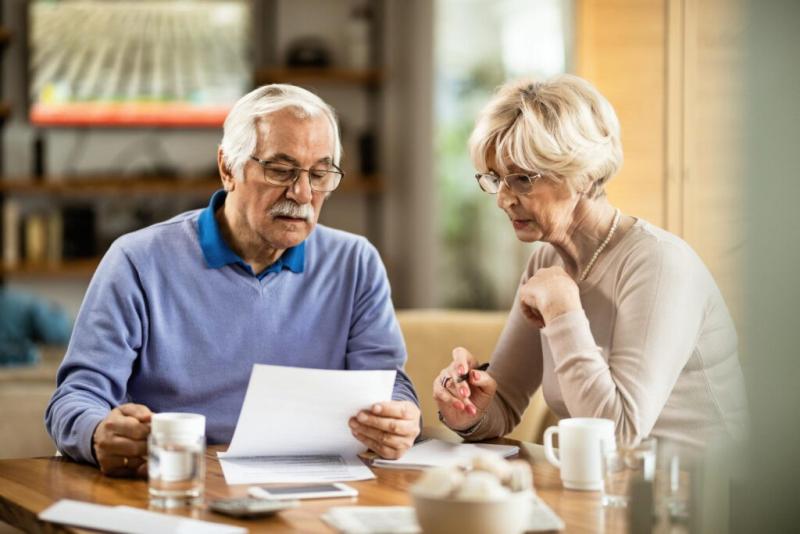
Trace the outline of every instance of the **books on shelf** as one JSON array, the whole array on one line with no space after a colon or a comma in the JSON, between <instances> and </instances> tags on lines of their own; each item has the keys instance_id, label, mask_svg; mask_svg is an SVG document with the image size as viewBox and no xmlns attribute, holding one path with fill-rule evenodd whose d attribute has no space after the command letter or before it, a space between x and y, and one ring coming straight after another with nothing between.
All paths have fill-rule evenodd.
<instances>
[{"instance_id":1,"label":"books on shelf","mask_svg":"<svg viewBox=\"0 0 800 534\"><path fill-rule=\"evenodd\" d=\"M58 265L65 259L76 259L94 257L97 252L95 233L95 213L93 207L83 206L71 206L43 208L39 206L25 206L14 199L6 199L3 206L3 239L2 262L4 268L9 269L22 264L29 265Z\"/></svg>"},{"instance_id":2,"label":"books on shelf","mask_svg":"<svg viewBox=\"0 0 800 534\"><path fill-rule=\"evenodd\" d=\"M13 199L7 199L3 204L3 237L3 265L7 268L11 268L18 264L20 260L20 249L19 236L20 232L19 228L20 210L19 202Z\"/></svg>"},{"instance_id":3,"label":"books on shelf","mask_svg":"<svg viewBox=\"0 0 800 534\"><path fill-rule=\"evenodd\" d=\"M41 213L32 213L27 216L24 221L24 256L27 261L35 264L44 263L47 258L47 243L48 239L53 239L54 236L48 236L47 232L46 215Z\"/></svg>"}]
</instances>

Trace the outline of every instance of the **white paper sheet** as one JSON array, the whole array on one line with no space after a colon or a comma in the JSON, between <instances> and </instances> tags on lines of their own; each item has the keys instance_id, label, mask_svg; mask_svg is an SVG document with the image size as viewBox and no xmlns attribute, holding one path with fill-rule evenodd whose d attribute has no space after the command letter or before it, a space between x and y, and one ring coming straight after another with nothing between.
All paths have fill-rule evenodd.
<instances>
[{"instance_id":1,"label":"white paper sheet","mask_svg":"<svg viewBox=\"0 0 800 534\"><path fill-rule=\"evenodd\" d=\"M416 519L416 514L413 507L403 506L347 506L347 507L331 507L321 518L338 531L347 534L418 534L422 532Z\"/></svg>"},{"instance_id":2,"label":"white paper sheet","mask_svg":"<svg viewBox=\"0 0 800 534\"><path fill-rule=\"evenodd\" d=\"M488 452L507 457L517 454L519 450L518 446L476 443L462 444L451 443L436 439L430 439L415 445L398 460L375 459L372 464L377 467L386 467L404 469L420 469L437 466L444 466L465 461L475 455Z\"/></svg>"},{"instance_id":3,"label":"white paper sheet","mask_svg":"<svg viewBox=\"0 0 800 534\"><path fill-rule=\"evenodd\" d=\"M149 534L155 532L167 534L243 534L249 532L245 528L153 512L125 506L106 506L65 499L57 502L39 514L39 519L50 522L117 533L140 534Z\"/></svg>"},{"instance_id":4,"label":"white paper sheet","mask_svg":"<svg viewBox=\"0 0 800 534\"><path fill-rule=\"evenodd\" d=\"M366 448L352 436L348 422L349 418L379 402L390 400L397 371L361 371L323 370L254 364L245 398L229 449L218 454L227 484L364 480L375 477L356 455ZM320 456L335 456L334 460L324 461ZM306 457L292 459L286 457Z\"/></svg>"},{"instance_id":5,"label":"white paper sheet","mask_svg":"<svg viewBox=\"0 0 800 534\"><path fill-rule=\"evenodd\" d=\"M390 400L397 371L355 371L310 369L256 364L253 368L248 388L229 449L220 454L220 458L237 457L334 454L350 457L365 449L352 435L348 423L349 418L375 403Z\"/></svg>"},{"instance_id":6,"label":"white paper sheet","mask_svg":"<svg viewBox=\"0 0 800 534\"><path fill-rule=\"evenodd\" d=\"M338 455L326 455L298 456L236 458L219 459L227 484L299 483L337 482L375 479L374 473L357 457L345 458Z\"/></svg>"}]
</instances>

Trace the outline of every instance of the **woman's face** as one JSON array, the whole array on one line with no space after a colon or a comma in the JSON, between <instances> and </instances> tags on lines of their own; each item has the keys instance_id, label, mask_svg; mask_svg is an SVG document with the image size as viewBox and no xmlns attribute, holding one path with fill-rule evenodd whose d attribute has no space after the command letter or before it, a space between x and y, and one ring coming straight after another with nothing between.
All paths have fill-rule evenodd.
<instances>
[{"instance_id":1,"label":"woman's face","mask_svg":"<svg viewBox=\"0 0 800 534\"><path fill-rule=\"evenodd\" d=\"M497 205L508 215L518 239L524 242L544 241L551 242L567 236L579 195L565 183L553 181L545 176L536 180L528 194L515 194L502 182L497 195ZM536 174L531 170L521 169L513 164L507 167L509 173Z\"/></svg>"}]
</instances>

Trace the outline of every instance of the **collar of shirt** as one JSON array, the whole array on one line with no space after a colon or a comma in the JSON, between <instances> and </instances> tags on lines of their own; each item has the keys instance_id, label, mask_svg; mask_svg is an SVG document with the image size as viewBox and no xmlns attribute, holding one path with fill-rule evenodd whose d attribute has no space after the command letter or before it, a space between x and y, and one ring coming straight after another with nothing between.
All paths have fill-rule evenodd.
<instances>
[{"instance_id":1,"label":"collar of shirt","mask_svg":"<svg viewBox=\"0 0 800 534\"><path fill-rule=\"evenodd\" d=\"M295 273L300 273L304 271L305 247L305 242L284 251L280 258L256 275L252 270L228 245L223 239L219 225L215 217L215 213L224 203L227 193L223 190L218 190L212 195L208 207L201 212L198 223L198 235L201 248L207 264L210 268L218 269L231 264L238 264L261 281L268 273L277 273L286 268Z\"/></svg>"}]
</instances>

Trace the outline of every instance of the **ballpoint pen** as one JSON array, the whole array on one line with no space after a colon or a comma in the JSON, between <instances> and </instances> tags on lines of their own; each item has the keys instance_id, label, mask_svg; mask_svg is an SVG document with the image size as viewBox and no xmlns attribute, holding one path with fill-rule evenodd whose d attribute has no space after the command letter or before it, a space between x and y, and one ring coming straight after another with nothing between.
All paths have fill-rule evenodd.
<instances>
[{"instance_id":1,"label":"ballpoint pen","mask_svg":"<svg viewBox=\"0 0 800 534\"><path fill-rule=\"evenodd\" d=\"M473 370L484 371L486 371L489 367L489 363L487 362L476 367L471 369L466 373L462 375L459 376L456 381L458 383L465 381L469 378L469 372Z\"/></svg>"}]
</instances>

